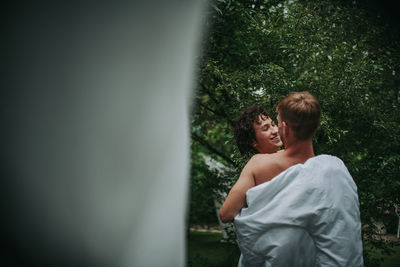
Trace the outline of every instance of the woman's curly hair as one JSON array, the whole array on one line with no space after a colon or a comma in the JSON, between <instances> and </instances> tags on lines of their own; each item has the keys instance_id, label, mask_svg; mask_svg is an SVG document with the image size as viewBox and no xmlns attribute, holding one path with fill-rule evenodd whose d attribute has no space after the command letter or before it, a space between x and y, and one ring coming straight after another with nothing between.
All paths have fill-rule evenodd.
<instances>
[{"instance_id":1,"label":"woman's curly hair","mask_svg":"<svg viewBox=\"0 0 400 267\"><path fill-rule=\"evenodd\" d=\"M251 106L242 110L239 114L234 120L233 127L234 125L234 134L238 149L242 155L249 153L257 153L253 146L255 139L255 133L253 123L260 123L260 115L263 115L267 117L271 118L270 114L264 106L258 105L260 106Z\"/></svg>"}]
</instances>

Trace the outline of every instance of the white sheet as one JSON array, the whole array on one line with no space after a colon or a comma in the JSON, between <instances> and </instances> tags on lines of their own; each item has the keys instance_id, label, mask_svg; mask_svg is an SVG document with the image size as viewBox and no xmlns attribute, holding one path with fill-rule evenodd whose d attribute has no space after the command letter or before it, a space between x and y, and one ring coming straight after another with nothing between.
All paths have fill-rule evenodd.
<instances>
[{"instance_id":1,"label":"white sheet","mask_svg":"<svg viewBox=\"0 0 400 267\"><path fill-rule=\"evenodd\" d=\"M238 243L242 253L238 266L363 266L360 214L357 188L351 176L342 161L337 157L326 155L321 155L312 158L303 164L294 165L268 182L252 188L247 193L247 205L235 218L234 222Z\"/></svg>"}]
</instances>

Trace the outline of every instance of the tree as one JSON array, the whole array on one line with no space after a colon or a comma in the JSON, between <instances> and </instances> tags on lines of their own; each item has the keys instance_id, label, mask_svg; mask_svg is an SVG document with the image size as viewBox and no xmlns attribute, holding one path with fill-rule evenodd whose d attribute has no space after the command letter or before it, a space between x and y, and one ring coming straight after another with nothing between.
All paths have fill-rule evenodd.
<instances>
[{"instance_id":1,"label":"tree","mask_svg":"<svg viewBox=\"0 0 400 267\"><path fill-rule=\"evenodd\" d=\"M273 113L276 102L291 91L308 90L319 99L323 112L321 125L314 140L314 147L317 154L334 154L344 161L358 186L362 221L363 225L372 225L371 219L377 214L376 200L398 201L400 165L400 98L399 94L400 76L400 55L398 35L398 30L391 27L371 10L368 0L360 3L343 1L250 1L218 0L210 11L209 34L204 43L204 53L199 62L199 78L192 118L192 182L202 171L199 167L199 152L208 154L228 166L236 167L237 175L247 158L240 156L233 137L232 121L242 108L255 104L265 104ZM229 190L220 179L207 189L210 193L215 187ZM365 254L366 265L376 264L377 260ZM389 249L383 242L376 242L375 246ZM363 236L370 239L371 233L366 230Z\"/></svg>"}]
</instances>

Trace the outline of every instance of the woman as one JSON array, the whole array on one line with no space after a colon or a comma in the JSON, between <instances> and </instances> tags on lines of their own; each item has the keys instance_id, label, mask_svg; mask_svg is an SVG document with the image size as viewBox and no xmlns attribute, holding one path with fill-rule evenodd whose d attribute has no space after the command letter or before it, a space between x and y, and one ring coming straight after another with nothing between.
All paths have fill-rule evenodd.
<instances>
[{"instance_id":1,"label":"woman","mask_svg":"<svg viewBox=\"0 0 400 267\"><path fill-rule=\"evenodd\" d=\"M240 113L234 122L234 132L237 145L241 154L244 155L252 153L256 153L242 171L241 176L248 174L253 169L251 165L262 161L265 154L277 153L281 146L283 145L278 132L278 127L271 118L271 116L263 106L251 106L241 111ZM246 204L246 193L249 188L256 186L269 180L264 177L251 174L254 179L239 179L230 191L225 201L220 210L219 215L222 222L228 222L233 221L233 219Z\"/></svg>"}]
</instances>

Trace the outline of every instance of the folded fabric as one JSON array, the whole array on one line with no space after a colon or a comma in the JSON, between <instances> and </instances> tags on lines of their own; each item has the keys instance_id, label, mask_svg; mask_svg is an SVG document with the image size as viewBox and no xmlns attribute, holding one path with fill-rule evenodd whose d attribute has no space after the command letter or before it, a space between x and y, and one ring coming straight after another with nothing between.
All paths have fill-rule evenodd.
<instances>
[{"instance_id":1,"label":"folded fabric","mask_svg":"<svg viewBox=\"0 0 400 267\"><path fill-rule=\"evenodd\" d=\"M247 205L235 218L234 222L238 243L242 253L238 266L363 266L361 228L357 188L347 168L339 158L328 155L321 155L309 159L303 164L294 165L267 182L252 188L246 193Z\"/></svg>"}]
</instances>

